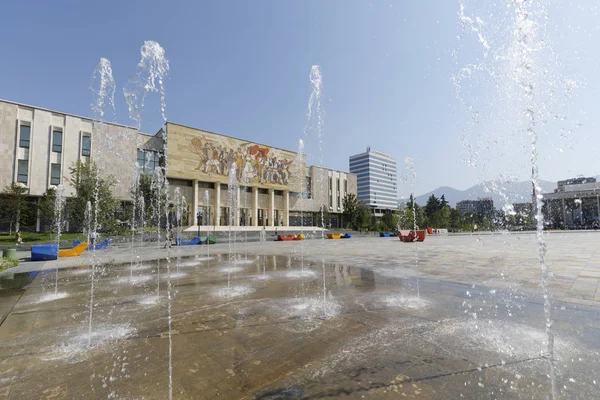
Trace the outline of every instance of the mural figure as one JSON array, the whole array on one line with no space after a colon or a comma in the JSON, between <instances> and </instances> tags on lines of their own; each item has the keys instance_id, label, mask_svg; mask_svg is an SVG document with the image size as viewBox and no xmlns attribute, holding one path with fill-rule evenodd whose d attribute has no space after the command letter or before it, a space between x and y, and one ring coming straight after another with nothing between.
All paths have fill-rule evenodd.
<instances>
[{"instance_id":1,"label":"mural figure","mask_svg":"<svg viewBox=\"0 0 600 400\"><path fill-rule=\"evenodd\" d=\"M238 181L247 184L256 183L265 184L288 185L293 175L290 170L295 158L281 157L281 151L272 151L267 147L252 143L244 143L235 148L218 143L202 135L191 140L191 149L198 157L198 163L195 169L209 175L215 175L228 176L231 166L235 163Z\"/></svg>"}]
</instances>

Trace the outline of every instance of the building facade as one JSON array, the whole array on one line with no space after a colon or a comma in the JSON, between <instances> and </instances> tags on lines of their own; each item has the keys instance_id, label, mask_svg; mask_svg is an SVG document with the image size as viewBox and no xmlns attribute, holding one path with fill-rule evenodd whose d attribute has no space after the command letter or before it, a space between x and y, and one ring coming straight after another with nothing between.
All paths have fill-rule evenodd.
<instances>
[{"instance_id":1,"label":"building facade","mask_svg":"<svg viewBox=\"0 0 600 400\"><path fill-rule=\"evenodd\" d=\"M191 215L201 216L194 225L226 226L231 217L237 226L320 226L320 210L324 206L330 214L330 227L344 227L342 198L349 193L356 193L356 175L345 172L312 166L307 167L305 158L298 153L174 123L168 122L165 127L168 139L168 175L171 188L179 187L181 192L192 205ZM237 204L239 209L234 217L231 213L231 204Z\"/></svg>"},{"instance_id":2,"label":"building facade","mask_svg":"<svg viewBox=\"0 0 600 400\"><path fill-rule=\"evenodd\" d=\"M600 183L596 181L596 178L574 178L557 182L557 187L553 193L546 193L542 194L543 202L543 206L542 210L544 215L545 225L551 228L564 228L573 229L596 228L600 227Z\"/></svg>"},{"instance_id":3,"label":"building facade","mask_svg":"<svg viewBox=\"0 0 600 400\"><path fill-rule=\"evenodd\" d=\"M139 173L153 173L164 159L163 133L167 134L167 173L171 197L177 188L189 205L189 225L224 226L233 220L235 225L258 226L321 225L316 215L324 206L330 214L332 227L343 226L343 196L357 191L356 174L305 165L305 159L294 152L168 122L154 135L143 134L133 127L111 123L99 125L89 118L8 101L0 100L0 191L15 181L21 183L26 189L30 201L37 202L48 188L63 185L66 197L75 195L70 179L70 168L78 161L94 161L102 173L114 176L113 195L125 205L132 203L131 190ZM32 229L39 230L43 224L38 214L34 221L26 224ZM237 205L237 210L230 210L231 203Z\"/></svg>"},{"instance_id":4,"label":"building facade","mask_svg":"<svg viewBox=\"0 0 600 400\"><path fill-rule=\"evenodd\" d=\"M476 200L465 200L457 202L456 209L460 212L461 216L463 216L468 213L472 213L476 214L481 217L492 219L494 215L494 210L493 199L489 198L479 198Z\"/></svg>"},{"instance_id":5,"label":"building facade","mask_svg":"<svg viewBox=\"0 0 600 400\"><path fill-rule=\"evenodd\" d=\"M396 161L388 155L378 151L373 151L369 146L365 152L351 156L349 159L349 169L351 173L356 174L357 178L357 196L359 201L364 201L366 205L370 208L375 215L380 215L391 212L397 209L398 196L397 195L397 178Z\"/></svg>"}]
</instances>

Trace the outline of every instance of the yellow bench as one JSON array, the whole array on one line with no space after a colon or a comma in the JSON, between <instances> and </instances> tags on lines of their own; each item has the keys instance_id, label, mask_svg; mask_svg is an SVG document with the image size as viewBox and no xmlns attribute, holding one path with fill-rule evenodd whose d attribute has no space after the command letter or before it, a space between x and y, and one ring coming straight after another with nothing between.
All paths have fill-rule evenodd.
<instances>
[{"instance_id":1,"label":"yellow bench","mask_svg":"<svg viewBox=\"0 0 600 400\"><path fill-rule=\"evenodd\" d=\"M58 252L58 256L61 257L71 257L80 255L82 252L86 250L88 246L88 242L82 242L78 244L78 245L71 249L67 249L59 250Z\"/></svg>"},{"instance_id":2,"label":"yellow bench","mask_svg":"<svg viewBox=\"0 0 600 400\"><path fill-rule=\"evenodd\" d=\"M340 239L341 235L342 234L336 233L328 233L327 236L328 239Z\"/></svg>"}]
</instances>

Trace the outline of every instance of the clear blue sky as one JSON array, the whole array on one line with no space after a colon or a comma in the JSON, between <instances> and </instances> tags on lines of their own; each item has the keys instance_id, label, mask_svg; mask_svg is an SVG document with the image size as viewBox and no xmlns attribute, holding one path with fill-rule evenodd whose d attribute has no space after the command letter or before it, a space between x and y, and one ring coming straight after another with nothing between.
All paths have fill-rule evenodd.
<instances>
[{"instance_id":1,"label":"clear blue sky","mask_svg":"<svg viewBox=\"0 0 600 400\"><path fill-rule=\"evenodd\" d=\"M406 155L415 157L417 195L445 184L462 190L482 179L495 179L501 174L511 178L528 179L528 157L503 157L488 149L478 137L497 134L471 132L468 139L480 157L480 167L470 168L463 159L469 154L458 139L470 120L453 92L451 78L460 68L482 56L476 36L469 31L460 41L459 1L385 1L316 0L308 1L108 1L39 1L3 4L4 19L0 27L0 49L4 57L0 67L0 98L91 116L89 82L93 70L101 56L110 59L118 88L116 99L116 122L131 124L122 92L123 85L134 72L140 57L139 50L145 40L155 40L164 47L172 69L166 83L168 120L288 149L295 149L303 131L308 97L310 93L309 72L313 64L320 65L323 75L325 117L324 136L324 166L348 170L348 156L370 147L389 153L397 159L401 176ZM599 124L598 96L600 92L597 8L594 1L580 1L580 5L550 9L551 36L560 57L566 60L557 69L583 83L568 109L580 126L571 134L541 144L541 177L554 181L578 174L600 174L600 157L596 156ZM482 17L493 43L494 29L505 23L485 1L466 1L466 12ZM141 130L154 134L161 125L157 95L148 98ZM470 102L481 102L482 108L493 116L484 120L493 125L495 98L475 82L468 94ZM315 138L306 138L308 152L316 154ZM510 137L498 134L497 146L505 146ZM405 195L410 187L400 182L400 195Z\"/></svg>"}]
</instances>

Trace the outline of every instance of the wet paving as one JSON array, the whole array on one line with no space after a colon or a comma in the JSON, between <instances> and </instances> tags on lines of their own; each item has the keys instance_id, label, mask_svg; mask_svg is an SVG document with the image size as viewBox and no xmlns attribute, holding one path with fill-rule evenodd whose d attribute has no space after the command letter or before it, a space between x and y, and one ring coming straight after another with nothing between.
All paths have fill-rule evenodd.
<instances>
[{"instance_id":1,"label":"wet paving","mask_svg":"<svg viewBox=\"0 0 600 400\"><path fill-rule=\"evenodd\" d=\"M91 297L91 267L60 269L57 282L55 269L16 277L11 288L0 289L0 399L167 399L169 395L169 304L171 313L173 399L246 399L395 398L451 399L458 398L544 399L550 396L549 360L546 354L543 301L519 291L421 277L399 265L354 266L304 259L296 252L290 255L238 255L231 259L227 254L173 258L135 264L105 264L95 269L93 301ZM590 399L599 397L600 308L589 305L556 301L554 308L556 386L562 399Z\"/></svg>"}]
</instances>

